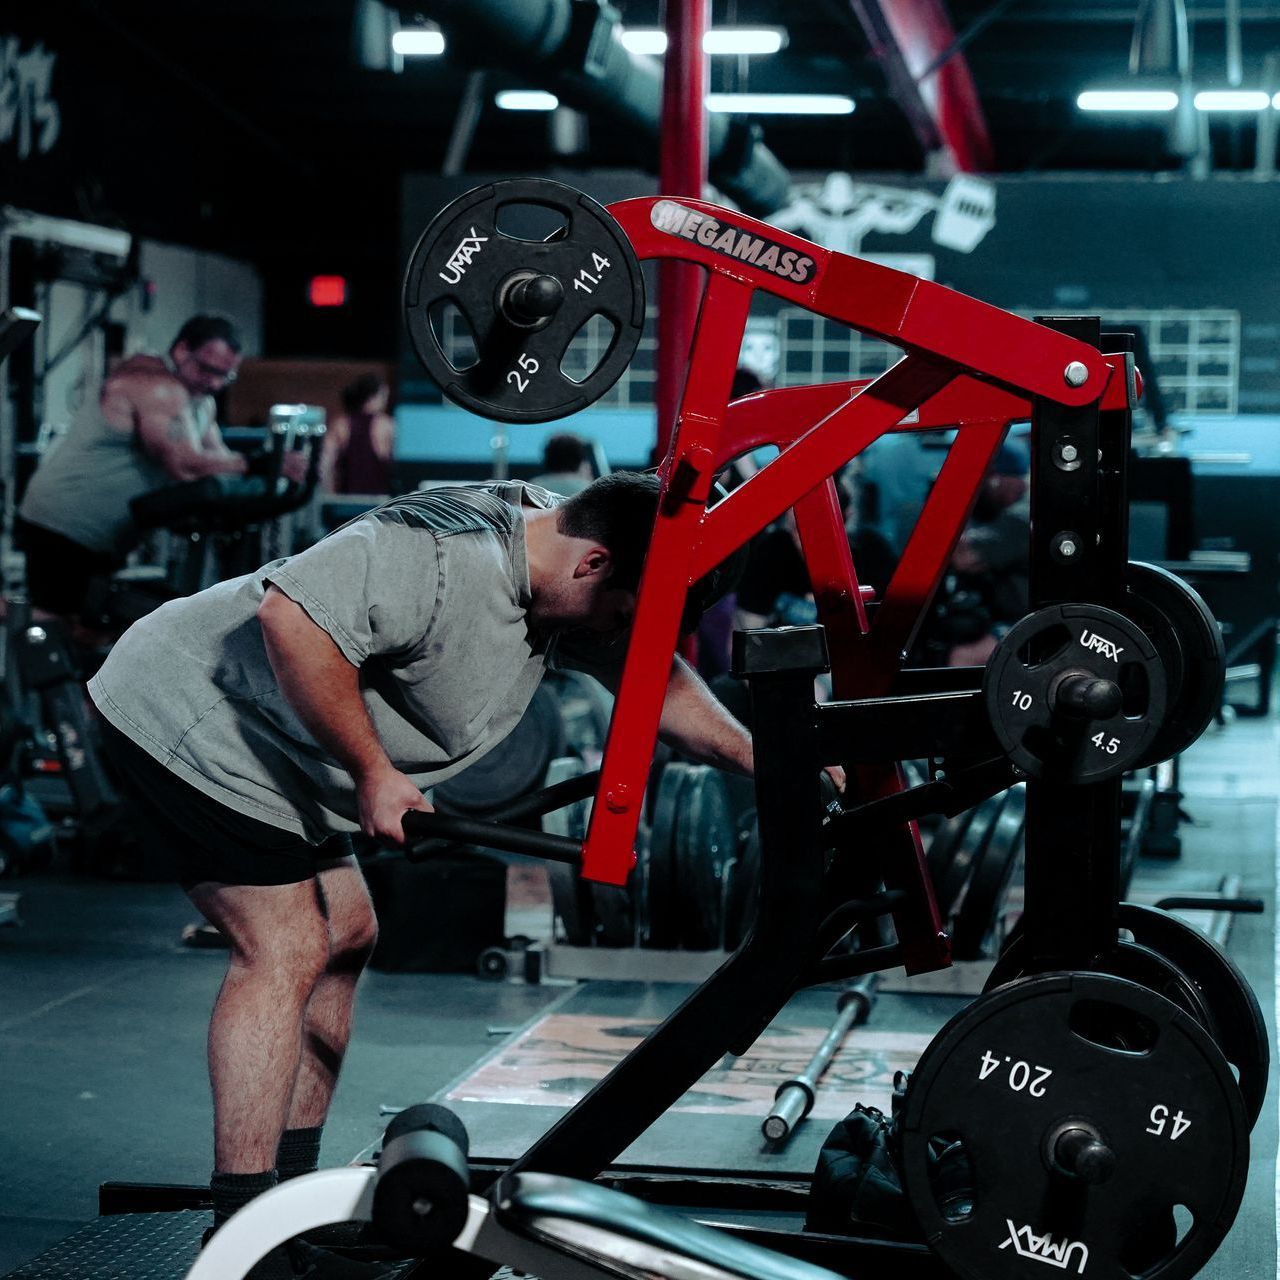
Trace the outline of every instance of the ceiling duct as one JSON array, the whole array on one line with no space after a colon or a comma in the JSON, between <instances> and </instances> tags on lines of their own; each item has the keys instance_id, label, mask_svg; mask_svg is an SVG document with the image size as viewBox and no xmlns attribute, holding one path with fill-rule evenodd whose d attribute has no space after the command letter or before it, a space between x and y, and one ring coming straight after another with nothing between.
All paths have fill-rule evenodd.
<instances>
[{"instance_id":1,"label":"ceiling duct","mask_svg":"<svg viewBox=\"0 0 1280 1280\"><path fill-rule=\"evenodd\" d=\"M352 56L356 65L366 70L381 71L399 71L401 59L392 51L392 37L399 27L399 14L380 0L356 0L352 13L351 44Z\"/></svg>"},{"instance_id":2,"label":"ceiling duct","mask_svg":"<svg viewBox=\"0 0 1280 1280\"><path fill-rule=\"evenodd\" d=\"M565 104L581 112L603 114L655 144L659 140L662 96L662 65L659 60L630 53L620 41L620 14L605 0L424 0L421 11L444 29L451 56L464 66L505 68L522 74L538 87L554 92ZM762 142L760 130L741 118L710 115L708 123L709 178L719 190L752 215L765 216L787 203L791 181L785 168Z\"/></svg>"},{"instance_id":3,"label":"ceiling duct","mask_svg":"<svg viewBox=\"0 0 1280 1280\"><path fill-rule=\"evenodd\" d=\"M1203 124L1194 108L1191 84L1191 38L1185 0L1142 0L1136 17L1130 51L1129 68L1132 75L1166 82L1179 91L1179 101L1170 118L1168 136L1171 152L1185 159L1203 159L1207 152L1207 140L1203 135Z\"/></svg>"}]
</instances>

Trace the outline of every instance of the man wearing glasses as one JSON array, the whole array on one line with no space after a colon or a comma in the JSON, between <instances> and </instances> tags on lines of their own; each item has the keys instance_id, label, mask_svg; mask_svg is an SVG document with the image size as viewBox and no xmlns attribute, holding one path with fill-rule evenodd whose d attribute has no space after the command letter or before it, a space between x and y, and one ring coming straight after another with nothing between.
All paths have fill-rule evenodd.
<instances>
[{"instance_id":1,"label":"man wearing glasses","mask_svg":"<svg viewBox=\"0 0 1280 1280\"><path fill-rule=\"evenodd\" d=\"M18 512L17 533L27 561L28 594L36 617L51 615L66 618L76 633L91 581L116 569L138 538L128 505L136 496L174 483L219 474L244 474L246 457L226 448L217 426L215 396L234 380L241 360L241 343L233 324L220 316L196 315L184 324L164 357L140 353L123 360L107 378L96 401L88 401L65 434L44 457L29 484Z\"/></svg>"}]
</instances>

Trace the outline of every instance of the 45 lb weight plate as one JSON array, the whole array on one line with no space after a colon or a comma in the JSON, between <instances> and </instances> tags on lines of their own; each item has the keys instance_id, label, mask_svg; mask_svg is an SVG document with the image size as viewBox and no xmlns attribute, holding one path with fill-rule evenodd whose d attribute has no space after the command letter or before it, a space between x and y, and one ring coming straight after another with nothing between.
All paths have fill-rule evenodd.
<instances>
[{"instance_id":1,"label":"45 lb weight plate","mask_svg":"<svg viewBox=\"0 0 1280 1280\"><path fill-rule=\"evenodd\" d=\"M903 1118L901 1146L905 1188L930 1245L965 1280L1018 1280L1060 1272L1100 1280L1185 1280L1199 1270L1225 1236L1240 1206L1248 1165L1248 1123L1238 1089L1225 1060L1206 1031L1175 1005L1135 983L1104 975L1069 973L1022 979L978 1000L946 1025L926 1050L910 1082ZM968 1165L965 1187L938 1178L929 1152L941 1141L960 1143Z\"/></svg>"},{"instance_id":2,"label":"45 lb weight plate","mask_svg":"<svg viewBox=\"0 0 1280 1280\"><path fill-rule=\"evenodd\" d=\"M407 330L420 361L450 400L485 417L504 422L543 422L570 415L592 404L614 385L633 355L641 333L645 308L644 285L635 251L616 222L600 204L572 188L543 178L501 181L475 189L447 206L429 225L415 247L406 272L403 299ZM562 227L545 240L518 239L498 227L505 211L521 205L550 211L564 220ZM575 336L595 318L610 331L602 356L580 379L564 358ZM475 350L460 354L469 344L452 342L445 319L450 315L469 335Z\"/></svg>"}]
</instances>

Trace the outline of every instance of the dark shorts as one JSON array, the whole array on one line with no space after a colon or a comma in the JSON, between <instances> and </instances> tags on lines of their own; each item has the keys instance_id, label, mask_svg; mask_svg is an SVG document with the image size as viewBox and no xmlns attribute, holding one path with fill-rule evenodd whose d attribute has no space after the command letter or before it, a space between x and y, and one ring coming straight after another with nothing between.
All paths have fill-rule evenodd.
<instances>
[{"instance_id":1,"label":"dark shorts","mask_svg":"<svg viewBox=\"0 0 1280 1280\"><path fill-rule=\"evenodd\" d=\"M83 611L91 583L97 578L108 576L119 567L118 559L112 554L93 550L59 533L18 518L15 524L16 539L25 556L28 600L36 607L58 615L78 617Z\"/></svg>"},{"instance_id":2,"label":"dark shorts","mask_svg":"<svg viewBox=\"0 0 1280 1280\"><path fill-rule=\"evenodd\" d=\"M303 882L352 854L351 837L339 834L315 845L300 836L243 814L211 798L167 768L103 718L99 717L104 746L141 839L173 864L173 878L185 887L207 881L236 885L279 885Z\"/></svg>"}]
</instances>

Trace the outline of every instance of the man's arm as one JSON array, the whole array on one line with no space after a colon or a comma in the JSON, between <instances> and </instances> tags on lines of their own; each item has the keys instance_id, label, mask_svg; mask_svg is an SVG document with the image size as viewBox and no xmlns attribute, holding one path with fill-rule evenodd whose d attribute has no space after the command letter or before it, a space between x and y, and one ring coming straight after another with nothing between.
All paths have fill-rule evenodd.
<instances>
[{"instance_id":1,"label":"man's arm","mask_svg":"<svg viewBox=\"0 0 1280 1280\"><path fill-rule=\"evenodd\" d=\"M243 474L248 467L244 456L228 451L213 453L205 452L195 430L189 409L189 398L179 385L166 378L147 382L133 401L137 438L145 451L155 458L175 481L185 481L217 474Z\"/></svg>"},{"instance_id":2,"label":"man's arm","mask_svg":"<svg viewBox=\"0 0 1280 1280\"><path fill-rule=\"evenodd\" d=\"M350 663L325 630L313 622L305 610L276 587L269 585L257 612L271 666L284 695L309 732L356 780L360 823L365 834L404 844L402 817L408 809L432 810L410 779L394 767L377 735L359 687L359 669Z\"/></svg>"},{"instance_id":3,"label":"man's arm","mask_svg":"<svg viewBox=\"0 0 1280 1280\"><path fill-rule=\"evenodd\" d=\"M213 419L207 428L200 442L201 451L211 456L230 457L238 456L226 445L221 435L219 424Z\"/></svg>"},{"instance_id":4,"label":"man's arm","mask_svg":"<svg viewBox=\"0 0 1280 1280\"><path fill-rule=\"evenodd\" d=\"M754 755L750 732L729 713L692 668L681 657L675 656L659 724L659 733L663 740L683 753L710 765L749 776L754 775ZM845 770L836 764L824 768L841 794L846 790Z\"/></svg>"},{"instance_id":5,"label":"man's arm","mask_svg":"<svg viewBox=\"0 0 1280 1280\"><path fill-rule=\"evenodd\" d=\"M747 729L734 718L689 665L678 656L674 659L659 724L659 732L663 739L683 753L708 764L749 776L753 773L754 762L751 738Z\"/></svg>"}]
</instances>

